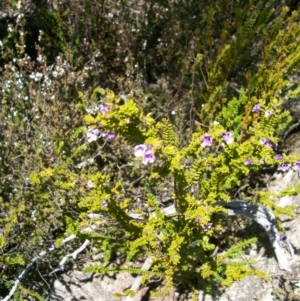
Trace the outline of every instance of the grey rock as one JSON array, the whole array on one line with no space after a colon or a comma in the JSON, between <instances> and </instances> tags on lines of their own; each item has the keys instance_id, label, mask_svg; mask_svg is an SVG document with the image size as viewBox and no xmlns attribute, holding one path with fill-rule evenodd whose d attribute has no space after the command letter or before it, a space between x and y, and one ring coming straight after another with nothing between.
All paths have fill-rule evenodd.
<instances>
[{"instance_id":1,"label":"grey rock","mask_svg":"<svg viewBox=\"0 0 300 301\"><path fill-rule=\"evenodd\" d=\"M48 299L50 301L74 301L78 300L99 301L120 301L120 299L114 297L114 293L117 292L122 293L124 289L129 289L134 279L134 277L127 273L121 273L113 277L97 275L91 278L91 281L87 281L87 277L91 275L82 274L84 273L78 271L72 271L63 275L55 281L53 287L54 293L51 294Z\"/></svg>"}]
</instances>

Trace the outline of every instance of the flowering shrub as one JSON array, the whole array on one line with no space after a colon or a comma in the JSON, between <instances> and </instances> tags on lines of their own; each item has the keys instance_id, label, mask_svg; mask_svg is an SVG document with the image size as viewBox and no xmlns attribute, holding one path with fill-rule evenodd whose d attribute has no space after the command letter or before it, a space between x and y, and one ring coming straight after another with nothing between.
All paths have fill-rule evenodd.
<instances>
[{"instance_id":1,"label":"flowering shrub","mask_svg":"<svg viewBox=\"0 0 300 301\"><path fill-rule=\"evenodd\" d=\"M298 13L272 3L250 10L250 4L237 3L228 13L225 1L191 1L145 2L142 9L139 1L102 3L82 0L55 4L57 8L42 7L34 11L38 20L46 20L37 36L36 49L30 55L25 40L29 37L27 16L18 11L18 18L8 26L0 46L2 57L1 81L0 167L1 175L0 198L0 265L1 296L7 295L17 278L36 255L45 249L53 252L44 260L38 260L39 269L43 270L43 282L37 270L29 277L23 279L14 298L22 300L20 294L41 299L48 287L45 283L53 281L53 266L59 265L57 258L62 257L87 238L101 256L99 263L85 270L102 273L125 271L143 275L143 284L157 277L163 277L166 293L177 283L188 284L193 290L199 284L207 290L215 290L220 284L226 286L250 274L268 278L263 272L254 270L248 261L241 260L238 255L249 248L256 238L236 237L241 221L224 216L225 209L217 204L220 199L229 202L236 197L268 207L279 217L280 213L292 214L291 208L277 207L273 195L259 191L258 176L262 169L279 167L284 173L291 168L299 169L300 157L284 155L278 147L278 135L291 120L288 113L281 110L282 97L298 96L297 84L289 85L289 77L299 66L299 38ZM147 273L127 266L128 262L141 260L152 257L152 267ZM63 240L70 235L77 235L79 240L66 247ZM171 217L162 210L171 203L177 211ZM123 266L106 267L117 257L125 262ZM167 83L160 85L157 77L167 74ZM110 89L97 88L99 82ZM24 6L26 1L18 1L18 7ZM119 92L116 96L111 90L112 86ZM299 186L289 193L299 193ZM234 16L236 24L227 22ZM137 11L144 18L136 18ZM89 257L90 247L84 256ZM219 10L226 12L220 16Z\"/></svg>"},{"instance_id":2,"label":"flowering shrub","mask_svg":"<svg viewBox=\"0 0 300 301\"><path fill-rule=\"evenodd\" d=\"M255 241L255 239L241 240L238 245L223 252L222 256L211 257L217 245L213 242L221 241L223 233L227 233L229 225L233 222L222 214L225 209L217 204L218 200L232 201L235 192L252 174L266 166L278 165L278 156L267 143L269 140L260 136L266 136L273 141L277 141L275 134L277 128L262 128L253 113L249 122L253 130L246 139L240 139L222 126L222 121L211 125L205 130L200 126L195 130L189 143L185 146L180 144L169 120L155 121L150 114L144 115L131 98L124 103L110 91L96 88L101 92L101 103L110 103L110 110L84 116L87 128L99 128L116 133L115 139L109 146L111 152L119 156L110 160L99 171L90 165L85 166L75 174L66 170L61 179L61 165L54 169L45 177L45 170L31 176L32 182L38 190L44 191L41 185L54 189L64 186L67 191L76 189L81 192L81 197L76 200L80 211L80 219L69 220L72 231L97 223L101 225L94 234L83 234L90 239L97 238L94 243L103 254L103 260L98 264L85 269L90 271L105 273L105 264L110 261L112 254L119 251L126 257L126 261L142 259L146 256L153 258L152 270L142 275L145 283L153 277L165 276L165 293L176 283L191 280L194 276L208 291L218 282L225 286L248 275L256 275L267 279L267 275L248 266L247 262L237 258L239 253ZM279 208L266 192L257 192L255 198L250 201L272 208L277 216L281 213L292 213L289 208ZM164 191L167 191L167 198L175 204L176 214L170 217L163 213ZM291 163L286 163L281 167L285 172L291 164L298 162L299 157L285 157ZM278 124L284 121L286 114L278 112L272 119ZM99 142L97 147L95 161L107 145L104 142ZM139 273L139 270L123 267L119 269ZM78 149L69 164L80 154ZM271 105L276 112L278 107Z\"/></svg>"}]
</instances>

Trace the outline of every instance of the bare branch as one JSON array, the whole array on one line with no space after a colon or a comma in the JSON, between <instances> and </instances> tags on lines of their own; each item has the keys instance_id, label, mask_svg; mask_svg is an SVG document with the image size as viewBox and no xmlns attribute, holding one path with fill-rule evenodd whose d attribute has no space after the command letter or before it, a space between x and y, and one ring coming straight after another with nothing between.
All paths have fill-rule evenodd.
<instances>
[{"instance_id":1,"label":"bare branch","mask_svg":"<svg viewBox=\"0 0 300 301\"><path fill-rule=\"evenodd\" d=\"M64 269L64 265L67 260L69 257L73 257L75 259L77 258L78 254L82 252L87 246L89 244L89 240L87 238L82 245L76 250L72 253L65 256L63 258L60 262L57 268L52 271L49 275L50 275L58 271L60 271Z\"/></svg>"},{"instance_id":2,"label":"bare branch","mask_svg":"<svg viewBox=\"0 0 300 301\"><path fill-rule=\"evenodd\" d=\"M130 289L131 291L136 292L140 286L142 278L142 276L140 275L136 277ZM145 271L149 270L152 264L153 260L153 259L149 257L149 258L146 259L141 269L141 270ZM125 300L126 301L133 301L134 297L127 296Z\"/></svg>"},{"instance_id":3,"label":"bare branch","mask_svg":"<svg viewBox=\"0 0 300 301\"><path fill-rule=\"evenodd\" d=\"M16 290L21 280L22 280L29 270L37 260L43 257L51 252L55 250L55 248L50 248L46 251L43 251L39 253L39 255L32 259L30 262L20 274L15 281L14 284L9 293L4 299L1 299L1 301L7 301L12 297ZM67 257L72 257L75 259L79 253L83 251L86 247L89 242L87 239L82 245L81 247L76 250L71 254L65 256L62 260L59 265L61 267L64 263L66 261ZM62 246L76 238L76 235L72 234L66 238L62 241ZM97 227L97 225L92 225L84 229L80 232L93 232Z\"/></svg>"}]
</instances>

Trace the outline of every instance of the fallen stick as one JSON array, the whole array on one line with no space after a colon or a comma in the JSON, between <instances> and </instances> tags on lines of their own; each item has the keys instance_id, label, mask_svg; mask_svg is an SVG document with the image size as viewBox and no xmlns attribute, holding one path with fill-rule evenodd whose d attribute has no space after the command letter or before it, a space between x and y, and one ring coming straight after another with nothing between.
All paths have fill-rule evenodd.
<instances>
[{"instance_id":1,"label":"fallen stick","mask_svg":"<svg viewBox=\"0 0 300 301\"><path fill-rule=\"evenodd\" d=\"M1 301L7 301L12 297L16 290L20 282L27 273L29 270L37 260L43 257L56 249L54 248L50 248L46 251L43 251L39 253L36 257L34 257L21 273L19 275L15 281L14 284L9 293L4 299L1 299ZM87 240L86 240L83 245L72 253L73 254L66 255L63 259L60 263L65 259L65 257L71 257L76 258L79 253L86 247L89 241ZM71 241L75 239L77 237L73 234L65 238L62 242L62 246ZM82 231L89 232L94 231L97 226L93 225L91 226L83 229Z\"/></svg>"}]
</instances>

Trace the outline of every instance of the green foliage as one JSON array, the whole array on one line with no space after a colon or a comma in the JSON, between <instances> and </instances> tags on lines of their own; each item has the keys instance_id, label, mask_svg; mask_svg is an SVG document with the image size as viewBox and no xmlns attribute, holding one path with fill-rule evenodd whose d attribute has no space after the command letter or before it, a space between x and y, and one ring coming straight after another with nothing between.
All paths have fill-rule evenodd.
<instances>
[{"instance_id":1,"label":"green foliage","mask_svg":"<svg viewBox=\"0 0 300 301\"><path fill-rule=\"evenodd\" d=\"M95 272L103 275L112 273L114 274L122 271L125 272L135 275L140 275L162 276L162 273L154 273L135 268L129 268L124 267L114 268L107 268L100 264L101 265L96 265L90 266L84 269L83 271L84 273L88 273Z\"/></svg>"},{"instance_id":2,"label":"green foliage","mask_svg":"<svg viewBox=\"0 0 300 301\"><path fill-rule=\"evenodd\" d=\"M262 190L258 184L253 185L262 169L276 167L281 163L274 158L275 150L261 142L262 137L277 146L279 133L292 121L289 113L281 110L283 98L299 96L299 83L291 82L291 76L299 69L300 55L299 13L281 5L267 7L265 1L167 1L140 1L106 2L80 0L55 2L52 7L44 1L23 14L27 1L11 2L12 8L21 15L1 25L1 51L0 198L0 283L5 296L12 287L14 281L31 259L55 242L56 248L39 267L43 275L48 275L69 249L62 242L67 235L76 234L79 240L70 246L70 251L79 246L84 239L90 239L93 248L87 248L86 259L92 251L102 256L98 264L87 267L84 271L106 274L124 271L142 276L145 284L154 277L162 277L165 281L164 294L178 283L187 285L195 292L200 284L211 293L219 285L227 286L249 274L267 279L267 274L252 268L253 261L240 260L240 255L249 250L255 239L235 236L239 222L224 215L224 209L215 203L220 200L230 201L236 197L242 197L273 210L277 218L282 214L293 215L293 208L279 208L275 202L276 195ZM14 296L17 301L28 295L41 301L47 290L37 271L33 267L29 278L25 277ZM142 158L134 154L136 145L147 145L154 162L146 164ZM144 261L148 256L153 262L149 271L132 268L129 262ZM299 195L300 187L283 190L282 195ZM177 211L169 217L163 210L169 204L173 204ZM284 161L294 165L300 157L284 155ZM100 132L92 142L88 138L91 128ZM212 146L203 145L204 134L212 138ZM232 142L225 142L222 136L229 131L232 135ZM112 266L117 259L127 260L120 266ZM105 105L111 108L105 113L99 113ZM260 105L260 111L252 112L254 105ZM114 140L107 136L112 133L116 135ZM96 231L82 231L91 227ZM45 276L50 283L54 279ZM251 164L244 164L251 158Z\"/></svg>"},{"instance_id":3,"label":"green foliage","mask_svg":"<svg viewBox=\"0 0 300 301\"><path fill-rule=\"evenodd\" d=\"M45 300L40 294L34 291L28 289L22 286L20 286L20 291L21 291L23 295L27 296L31 296L35 298L36 300L43 301ZM23 300L21 297L20 300Z\"/></svg>"},{"instance_id":4,"label":"green foliage","mask_svg":"<svg viewBox=\"0 0 300 301\"><path fill-rule=\"evenodd\" d=\"M224 208L214 205L219 199L231 201L232 193L249 175L253 171L259 170L262 160L269 165L277 164L273 149L261 143L260 139L264 137L276 142L276 128L285 119L286 113L279 110L280 102L274 102L272 107L274 114L268 118L263 116L258 121L256 112L249 114L249 122L252 126L244 137L237 136L243 132L241 127L236 127L232 143L225 145L222 136L227 130L220 124L229 119L225 109L219 117L220 123L211 126L206 133L214 140L210 148L202 145L204 131L200 128L195 132L189 145L185 146L180 145L172 129L172 124L166 119L156 122L142 113L131 99L122 104L112 92L107 91L103 99L109 99L110 110L105 113L99 113L94 117L90 115L85 118L87 124L101 127L117 133L117 139L109 146L117 151L121 144L128 146L123 148L126 162L133 162L126 167L128 175L135 175L133 171L137 166L144 176L139 185L150 192L144 200L153 213L149 215L141 214L141 219L134 219L129 216L135 211L136 204L130 190L126 189L122 181L123 177L121 173L114 175L114 183L107 184L107 176L98 174L97 179L90 176L94 183L93 189L86 191L84 198L79 201L84 226L84 214L102 212L103 216L96 218L104 225L111 224L114 228L116 223L120 225L118 232L123 232L118 241L114 241L112 248L125 254L128 262L146 256L153 258L152 271L163 273L165 277L167 290L178 281L184 281L181 275L187 270L209 289L209 283L219 279L223 286L227 286L248 275L258 275L264 279L268 276L261 271L255 271L249 264L253 262L235 260L243 251L256 241L254 239L242 240L216 259L209 256L217 246L210 241L222 228ZM132 155L135 146L144 142L149 145L157 158L153 166L141 166L139 161L133 159ZM174 201L177 211L174 217L163 214L159 199L161 198L160 189L167 189L172 182L170 196ZM260 202L276 211L277 206L261 193ZM101 265L89 267L88 271L107 273L113 271ZM86 234L91 239L106 241L110 239L103 233L99 236L92 235ZM245 92L234 100L244 105ZM136 126L136 135L132 135L128 124ZM98 247L106 253L108 245L101 243ZM201 262L201 274L194 261ZM252 158L252 164L244 165L248 158ZM214 225L211 229L205 230L208 224ZM108 203L107 207L102 204L103 199ZM188 161L192 162L191 166L183 164ZM288 158L294 162L298 158ZM134 176L126 181L134 181ZM292 213L286 209L283 213Z\"/></svg>"}]
</instances>

